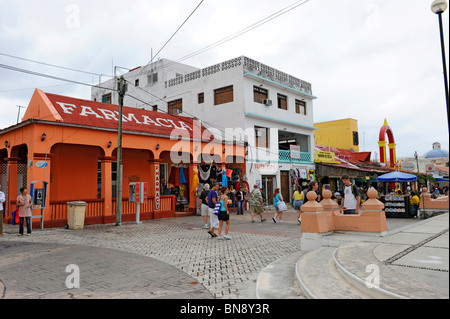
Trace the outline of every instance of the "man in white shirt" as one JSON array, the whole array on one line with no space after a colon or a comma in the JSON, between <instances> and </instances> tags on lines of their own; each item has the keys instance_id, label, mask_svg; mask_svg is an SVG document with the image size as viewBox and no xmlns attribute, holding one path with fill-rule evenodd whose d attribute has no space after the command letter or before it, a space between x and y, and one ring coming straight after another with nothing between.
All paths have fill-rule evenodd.
<instances>
[{"instance_id":1,"label":"man in white shirt","mask_svg":"<svg viewBox=\"0 0 450 319\"><path fill-rule=\"evenodd\" d=\"M344 191L344 195L342 199L340 209L341 213L348 214L354 214L359 215L359 208L361 200L358 188L350 182L350 179L348 175L343 175L342 180L345 186Z\"/></svg>"},{"instance_id":2,"label":"man in white shirt","mask_svg":"<svg viewBox=\"0 0 450 319\"><path fill-rule=\"evenodd\" d=\"M0 236L4 235L3 234L3 213L4 209L3 204L4 203L6 199L5 200L5 195L1 190L1 184L0 187Z\"/></svg>"}]
</instances>

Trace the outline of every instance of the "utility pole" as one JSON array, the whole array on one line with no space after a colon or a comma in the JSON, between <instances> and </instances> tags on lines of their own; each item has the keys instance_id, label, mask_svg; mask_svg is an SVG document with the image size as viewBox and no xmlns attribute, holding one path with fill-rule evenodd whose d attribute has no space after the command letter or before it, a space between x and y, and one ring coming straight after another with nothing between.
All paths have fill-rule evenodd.
<instances>
[{"instance_id":1,"label":"utility pole","mask_svg":"<svg viewBox=\"0 0 450 319\"><path fill-rule=\"evenodd\" d=\"M122 157L122 137L123 107L123 103L126 90L126 86L125 81L122 74L118 83L119 118L118 139L117 162L117 178L116 213L116 226L121 226L122 201L122 179L123 174Z\"/></svg>"},{"instance_id":2,"label":"utility pole","mask_svg":"<svg viewBox=\"0 0 450 319\"><path fill-rule=\"evenodd\" d=\"M24 106L16 105L18 108L17 124L16 122L17 125L19 123L20 111L21 108L26 108Z\"/></svg>"}]
</instances>

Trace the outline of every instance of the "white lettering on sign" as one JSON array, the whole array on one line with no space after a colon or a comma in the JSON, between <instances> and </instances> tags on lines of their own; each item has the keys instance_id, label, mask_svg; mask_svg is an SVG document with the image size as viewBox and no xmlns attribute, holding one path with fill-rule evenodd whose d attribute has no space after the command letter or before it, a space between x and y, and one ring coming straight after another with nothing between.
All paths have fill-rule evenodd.
<instances>
[{"instance_id":1,"label":"white lettering on sign","mask_svg":"<svg viewBox=\"0 0 450 319\"><path fill-rule=\"evenodd\" d=\"M59 102L55 102L60 105L63 110L64 113L68 114L72 114L72 113L76 107L75 105L71 104L63 103Z\"/></svg>"},{"instance_id":2,"label":"white lettering on sign","mask_svg":"<svg viewBox=\"0 0 450 319\"><path fill-rule=\"evenodd\" d=\"M78 116L89 117L94 117L98 119L102 119L107 120L114 121L118 122L119 112L100 108L93 108L89 106L82 105L78 107L74 104L67 103L61 102L56 102L62 109L63 113L71 115L75 115L77 110L79 110ZM168 128L186 130L193 131L193 128L184 122L182 121L176 121L172 119L157 118L153 119L146 115L136 115L133 113L128 113L124 112L122 116L123 123L132 122L137 124L146 125L152 125L158 127L162 126Z\"/></svg>"},{"instance_id":3,"label":"white lettering on sign","mask_svg":"<svg viewBox=\"0 0 450 319\"><path fill-rule=\"evenodd\" d=\"M159 210L160 208L160 168L159 164L156 164L155 167L155 210Z\"/></svg>"}]
</instances>

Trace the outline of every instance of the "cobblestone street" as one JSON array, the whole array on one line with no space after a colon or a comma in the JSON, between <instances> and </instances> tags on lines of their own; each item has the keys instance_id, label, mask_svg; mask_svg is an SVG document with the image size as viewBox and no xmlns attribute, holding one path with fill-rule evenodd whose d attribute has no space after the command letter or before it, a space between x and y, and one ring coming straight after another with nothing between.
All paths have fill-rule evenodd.
<instances>
[{"instance_id":1,"label":"cobblestone street","mask_svg":"<svg viewBox=\"0 0 450 319\"><path fill-rule=\"evenodd\" d=\"M293 212L288 215L284 224L275 224L269 220L272 213L266 213L268 221L251 223L249 215L240 216L232 215L231 240L223 241L212 238L203 228L201 217L196 216L172 219L146 221L139 225L127 222L120 227L113 225L103 225L87 226L82 230L50 229L34 230L31 237L16 237L17 231L15 226L8 225L4 235L0 242L0 276L6 287L5 298L25 297L30 298L111 298L152 298L156 297L189 298L255 298L255 285L258 274L266 266L280 258L299 251L300 247L300 233ZM66 276L65 267L74 263L80 267L81 289L66 290L64 285ZM7 274L11 267L24 274L32 280L26 280L26 285L17 280L15 275ZM172 270L173 275L166 278L161 277L161 270ZM146 289L138 278L145 278L149 284ZM32 262L32 267L26 267L27 261ZM107 275L116 274L114 278Z\"/></svg>"}]
</instances>

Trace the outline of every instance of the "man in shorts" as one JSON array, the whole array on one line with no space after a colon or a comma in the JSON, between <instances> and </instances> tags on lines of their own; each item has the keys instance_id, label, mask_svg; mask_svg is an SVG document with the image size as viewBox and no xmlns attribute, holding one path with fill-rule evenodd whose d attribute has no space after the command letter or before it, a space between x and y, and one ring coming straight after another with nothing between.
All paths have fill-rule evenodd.
<instances>
[{"instance_id":1,"label":"man in shorts","mask_svg":"<svg viewBox=\"0 0 450 319\"><path fill-rule=\"evenodd\" d=\"M211 228L207 232L213 237L217 237L217 234L215 234L214 230L219 227L219 221L218 216L214 214L215 205L218 203L218 193L219 185L217 184L213 184L212 189L209 193L207 199L208 197L208 204L210 220L210 224Z\"/></svg>"},{"instance_id":2,"label":"man in shorts","mask_svg":"<svg viewBox=\"0 0 450 319\"><path fill-rule=\"evenodd\" d=\"M209 229L207 219L208 221L209 211L209 207L207 199L210 191L210 187L209 184L205 184L199 198L200 204L201 205L200 207L201 215L205 224L204 227L205 229Z\"/></svg>"},{"instance_id":3,"label":"man in shorts","mask_svg":"<svg viewBox=\"0 0 450 319\"><path fill-rule=\"evenodd\" d=\"M260 218L263 223L266 219L262 216L263 210L263 199L260 191L258 187L255 183L253 191L250 194L250 201L249 199L250 206L251 222L254 223L255 221L255 214L257 214Z\"/></svg>"}]
</instances>

